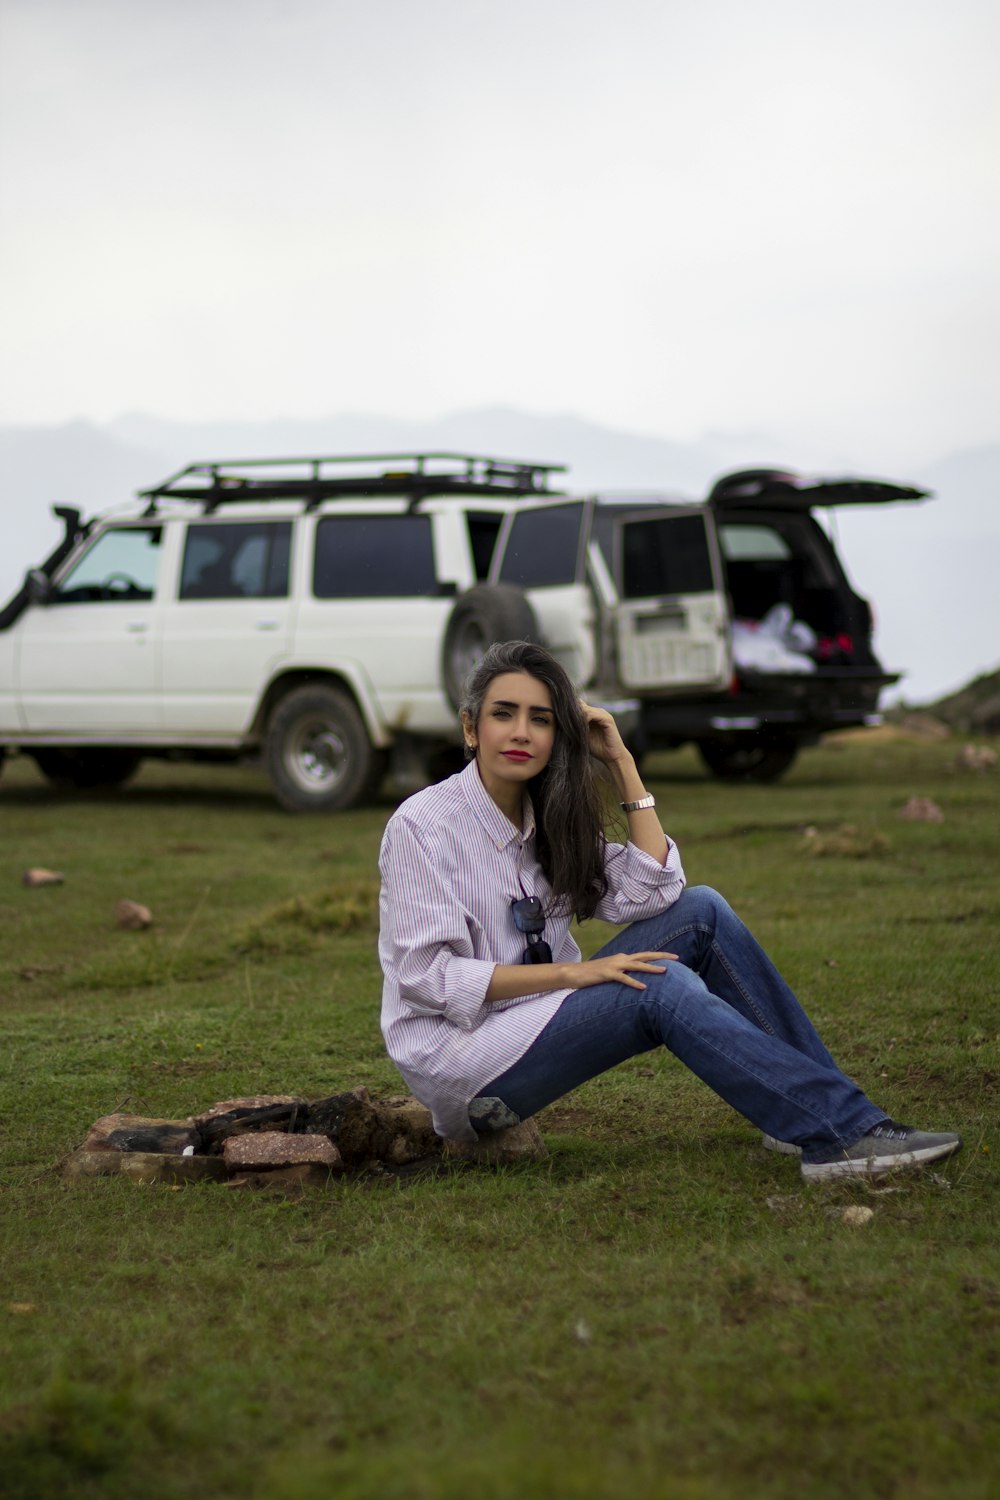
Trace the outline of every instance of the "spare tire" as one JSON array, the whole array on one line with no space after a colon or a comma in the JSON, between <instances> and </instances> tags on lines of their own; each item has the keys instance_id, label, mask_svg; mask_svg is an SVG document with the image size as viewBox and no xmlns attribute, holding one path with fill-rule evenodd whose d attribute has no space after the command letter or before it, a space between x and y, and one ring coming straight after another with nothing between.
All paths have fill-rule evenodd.
<instances>
[{"instance_id":1,"label":"spare tire","mask_svg":"<svg viewBox=\"0 0 1000 1500\"><path fill-rule=\"evenodd\" d=\"M490 585L480 584L471 588L457 600L446 626L442 651L442 677L447 697L455 709L459 709L464 681L492 643L509 640L531 640L540 643L540 633L536 615L525 595L516 587L504 584Z\"/></svg>"}]
</instances>

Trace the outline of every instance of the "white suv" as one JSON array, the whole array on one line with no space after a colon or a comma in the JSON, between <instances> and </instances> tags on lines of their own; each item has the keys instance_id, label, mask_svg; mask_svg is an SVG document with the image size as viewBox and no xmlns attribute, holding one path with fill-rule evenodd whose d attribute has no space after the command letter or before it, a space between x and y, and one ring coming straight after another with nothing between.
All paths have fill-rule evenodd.
<instances>
[{"instance_id":1,"label":"white suv","mask_svg":"<svg viewBox=\"0 0 1000 1500\"><path fill-rule=\"evenodd\" d=\"M280 804L292 810L348 808L370 796L391 763L399 785L430 778L461 760L456 710L465 673L493 639L530 638L546 643L589 697L616 709L636 751L695 743L715 775L771 780L826 729L871 721L883 686L893 681L871 652L871 613L847 581L830 540L810 512L814 505L919 499L923 491L874 481L816 482L775 470L726 475L702 504L666 506L636 497L570 497L548 489L555 466L450 454L194 464L143 495L133 512L82 524L77 511L61 510L67 537L0 614L0 751L27 751L52 780L81 787L124 782L145 755L221 759L261 754ZM767 635L776 620L794 629L794 651ZM739 646L748 641L757 654L741 660Z\"/></svg>"},{"instance_id":2,"label":"white suv","mask_svg":"<svg viewBox=\"0 0 1000 1500\"><path fill-rule=\"evenodd\" d=\"M547 493L551 467L447 453L193 465L143 495L132 511L82 524L78 512L62 509L65 540L0 614L0 758L12 747L28 752L53 782L90 787L122 783L148 755L222 760L261 753L280 804L292 810L346 808L361 802L381 779L391 753L402 767L418 757L430 770L460 741L455 710L443 688L442 649L456 601L486 575L501 520L514 503ZM527 617L512 598L500 626L509 636L523 631Z\"/></svg>"}]
</instances>

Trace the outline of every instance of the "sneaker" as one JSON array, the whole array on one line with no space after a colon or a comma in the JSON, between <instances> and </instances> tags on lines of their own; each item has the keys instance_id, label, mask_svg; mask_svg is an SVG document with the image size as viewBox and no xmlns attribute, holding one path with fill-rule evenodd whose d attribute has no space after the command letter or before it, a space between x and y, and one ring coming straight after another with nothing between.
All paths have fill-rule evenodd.
<instances>
[{"instance_id":1,"label":"sneaker","mask_svg":"<svg viewBox=\"0 0 1000 1500\"><path fill-rule=\"evenodd\" d=\"M923 1165L956 1152L962 1145L961 1137L953 1133L928 1133L886 1118L847 1149L832 1147L819 1158L801 1162L801 1173L806 1182L827 1181L858 1175L876 1176L898 1169Z\"/></svg>"},{"instance_id":2,"label":"sneaker","mask_svg":"<svg viewBox=\"0 0 1000 1500\"><path fill-rule=\"evenodd\" d=\"M764 1133L761 1138L761 1143L764 1149L780 1154L801 1156L801 1147L791 1142L784 1141Z\"/></svg>"}]
</instances>

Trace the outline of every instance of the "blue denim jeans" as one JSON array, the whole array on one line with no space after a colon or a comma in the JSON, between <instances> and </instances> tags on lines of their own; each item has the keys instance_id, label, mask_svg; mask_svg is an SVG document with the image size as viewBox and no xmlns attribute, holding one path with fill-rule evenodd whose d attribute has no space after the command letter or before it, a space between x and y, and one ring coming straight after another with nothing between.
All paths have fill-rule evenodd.
<instances>
[{"instance_id":1,"label":"blue denim jeans","mask_svg":"<svg viewBox=\"0 0 1000 1500\"><path fill-rule=\"evenodd\" d=\"M707 887L688 888L665 913L635 923L617 935L600 953L661 951L677 953L662 975L640 974L645 990L610 981L571 993L520 1061L483 1088L469 1110L473 1125L483 1131L530 1116L574 1088L628 1058L664 1045L734 1108L769 1135L802 1146L805 1161L833 1145L848 1147L886 1116L836 1065L791 989L745 925L717 892Z\"/></svg>"}]
</instances>

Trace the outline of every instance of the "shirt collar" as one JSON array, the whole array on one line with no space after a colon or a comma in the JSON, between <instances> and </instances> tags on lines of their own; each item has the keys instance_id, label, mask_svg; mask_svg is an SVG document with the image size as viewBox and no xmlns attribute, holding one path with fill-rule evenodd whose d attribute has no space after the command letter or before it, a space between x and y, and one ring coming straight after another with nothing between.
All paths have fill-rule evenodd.
<instances>
[{"instance_id":1,"label":"shirt collar","mask_svg":"<svg viewBox=\"0 0 1000 1500\"><path fill-rule=\"evenodd\" d=\"M472 811L498 849L503 849L512 844L520 844L535 834L535 821L532 801L528 793L524 792L524 829L517 829L495 803L483 785L479 772L477 762L473 759L460 774L467 801Z\"/></svg>"}]
</instances>

